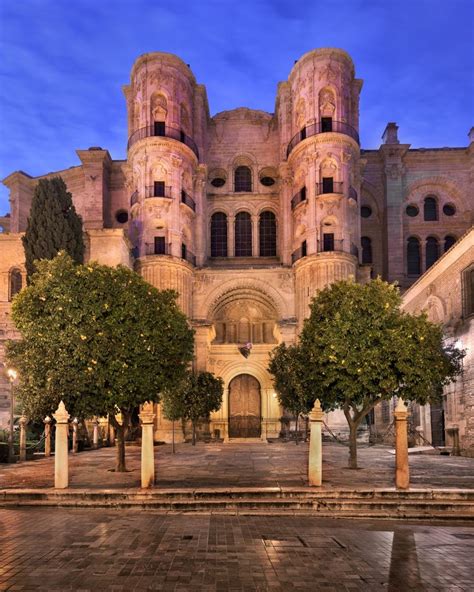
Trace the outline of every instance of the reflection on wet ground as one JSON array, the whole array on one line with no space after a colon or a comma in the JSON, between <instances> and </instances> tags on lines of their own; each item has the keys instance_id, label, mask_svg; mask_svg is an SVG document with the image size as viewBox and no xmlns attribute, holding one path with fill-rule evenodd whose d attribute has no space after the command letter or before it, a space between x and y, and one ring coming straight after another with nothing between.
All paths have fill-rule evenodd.
<instances>
[{"instance_id":1,"label":"reflection on wet ground","mask_svg":"<svg viewBox=\"0 0 474 592\"><path fill-rule=\"evenodd\" d=\"M431 590L474 590L474 529L471 523L428 523L322 519L306 517L159 514L149 510L55 509L32 508L0 510L0 590L38 590L125 591L165 590L198 592L253 591L352 591L387 590L396 592Z\"/></svg>"}]
</instances>

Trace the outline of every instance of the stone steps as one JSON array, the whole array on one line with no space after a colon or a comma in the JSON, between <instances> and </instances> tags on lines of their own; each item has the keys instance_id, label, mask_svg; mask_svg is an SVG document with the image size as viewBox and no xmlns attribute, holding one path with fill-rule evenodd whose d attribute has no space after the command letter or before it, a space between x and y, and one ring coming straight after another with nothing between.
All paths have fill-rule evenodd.
<instances>
[{"instance_id":1,"label":"stone steps","mask_svg":"<svg viewBox=\"0 0 474 592\"><path fill-rule=\"evenodd\" d=\"M226 489L152 490L60 490L0 490L0 507L7 508L25 506L91 508L114 508L147 509L164 512L254 514L269 515L302 514L339 517L354 517L446 519L474 519L474 490L421 490L397 491L393 489L379 490L316 490L308 488L241 488Z\"/></svg>"}]
</instances>

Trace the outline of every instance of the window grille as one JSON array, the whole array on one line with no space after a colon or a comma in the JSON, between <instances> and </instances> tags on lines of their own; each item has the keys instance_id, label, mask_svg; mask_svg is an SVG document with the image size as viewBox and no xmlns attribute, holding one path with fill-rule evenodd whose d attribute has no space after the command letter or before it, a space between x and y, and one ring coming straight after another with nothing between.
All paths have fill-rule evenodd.
<instances>
[{"instance_id":1,"label":"window grille","mask_svg":"<svg viewBox=\"0 0 474 592\"><path fill-rule=\"evenodd\" d=\"M260 216L259 226L260 256L265 257L265 256L272 257L276 256L276 219L274 213L269 211L264 211Z\"/></svg>"},{"instance_id":2,"label":"window grille","mask_svg":"<svg viewBox=\"0 0 474 592\"><path fill-rule=\"evenodd\" d=\"M252 177L250 168L246 166L240 166L235 169L234 178L234 192L252 192Z\"/></svg>"},{"instance_id":3,"label":"window grille","mask_svg":"<svg viewBox=\"0 0 474 592\"><path fill-rule=\"evenodd\" d=\"M235 219L235 257L248 257L252 256L252 223L250 214L246 212L239 212Z\"/></svg>"},{"instance_id":4,"label":"window grille","mask_svg":"<svg viewBox=\"0 0 474 592\"><path fill-rule=\"evenodd\" d=\"M420 250L420 244L419 240L415 237L410 237L407 242L407 274L413 276L420 275L421 271Z\"/></svg>"},{"instance_id":5,"label":"window grille","mask_svg":"<svg viewBox=\"0 0 474 592\"><path fill-rule=\"evenodd\" d=\"M438 240L434 237L428 237L426 241L426 269L428 269L436 262L439 257L439 247Z\"/></svg>"},{"instance_id":6,"label":"window grille","mask_svg":"<svg viewBox=\"0 0 474 592\"><path fill-rule=\"evenodd\" d=\"M429 196L424 199L424 221L438 221L438 210L436 198Z\"/></svg>"},{"instance_id":7,"label":"window grille","mask_svg":"<svg viewBox=\"0 0 474 592\"><path fill-rule=\"evenodd\" d=\"M227 217L225 213L219 212L213 214L211 220L211 257L227 257L228 253L227 248Z\"/></svg>"}]
</instances>

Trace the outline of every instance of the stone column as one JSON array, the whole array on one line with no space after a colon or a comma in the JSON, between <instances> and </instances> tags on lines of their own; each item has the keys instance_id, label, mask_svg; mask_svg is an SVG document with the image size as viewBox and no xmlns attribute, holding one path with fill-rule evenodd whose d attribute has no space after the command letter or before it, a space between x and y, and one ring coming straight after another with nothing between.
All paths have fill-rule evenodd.
<instances>
[{"instance_id":1,"label":"stone column","mask_svg":"<svg viewBox=\"0 0 474 592\"><path fill-rule=\"evenodd\" d=\"M252 231L252 257L259 257L259 216L255 214L251 215Z\"/></svg>"},{"instance_id":2,"label":"stone column","mask_svg":"<svg viewBox=\"0 0 474 592\"><path fill-rule=\"evenodd\" d=\"M77 416L72 422L72 453L75 454L77 453L77 447L78 449L77 442L78 422Z\"/></svg>"},{"instance_id":3,"label":"stone column","mask_svg":"<svg viewBox=\"0 0 474 592\"><path fill-rule=\"evenodd\" d=\"M141 460L141 488L148 488L152 487L155 481L154 453L153 436L153 428L155 415L153 412L153 402L148 402L143 405L139 416L141 421L142 427Z\"/></svg>"},{"instance_id":4,"label":"stone column","mask_svg":"<svg viewBox=\"0 0 474 592\"><path fill-rule=\"evenodd\" d=\"M398 489L409 489L409 473L408 450L408 442L407 419L408 413L407 408L402 399L399 398L394 412L395 420L395 441L396 463L396 469L395 484Z\"/></svg>"},{"instance_id":5,"label":"stone column","mask_svg":"<svg viewBox=\"0 0 474 592\"><path fill-rule=\"evenodd\" d=\"M44 430L45 432L45 457L50 457L51 453L51 418L47 415L44 420L43 419L45 426Z\"/></svg>"},{"instance_id":6,"label":"stone column","mask_svg":"<svg viewBox=\"0 0 474 592\"><path fill-rule=\"evenodd\" d=\"M94 419L93 424L93 446L92 444L93 449L97 449L98 448L99 436L99 423L97 419Z\"/></svg>"},{"instance_id":7,"label":"stone column","mask_svg":"<svg viewBox=\"0 0 474 592\"><path fill-rule=\"evenodd\" d=\"M22 461L26 461L26 427L28 420L26 416L22 415L19 420L20 428L20 445L19 458L20 462Z\"/></svg>"},{"instance_id":8,"label":"stone column","mask_svg":"<svg viewBox=\"0 0 474 592\"><path fill-rule=\"evenodd\" d=\"M68 488L68 421L70 416L67 411L62 400L53 416L56 421L55 450L55 488Z\"/></svg>"},{"instance_id":9,"label":"stone column","mask_svg":"<svg viewBox=\"0 0 474 592\"><path fill-rule=\"evenodd\" d=\"M311 421L308 470L308 476L309 484L315 486L321 486L322 482L322 424L324 413L322 410L319 399L315 401L313 409L309 415L310 423Z\"/></svg>"}]
</instances>

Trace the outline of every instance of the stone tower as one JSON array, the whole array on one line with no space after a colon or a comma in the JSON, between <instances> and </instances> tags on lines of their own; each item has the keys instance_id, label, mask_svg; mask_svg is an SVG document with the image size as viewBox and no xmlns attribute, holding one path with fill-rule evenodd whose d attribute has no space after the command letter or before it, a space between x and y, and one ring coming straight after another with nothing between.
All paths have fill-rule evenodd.
<instances>
[{"instance_id":1,"label":"stone tower","mask_svg":"<svg viewBox=\"0 0 474 592\"><path fill-rule=\"evenodd\" d=\"M295 270L295 304L296 316L301 322L308 314L308 306L315 291L335 281L357 275L360 244L360 225L358 207L358 196L360 192L360 154L358 132L359 122L358 109L361 81L354 78L354 66L348 54L340 49L319 49L307 53L295 63L288 80L280 85L277 106L280 126L281 158L288 160L281 167L284 188L282 192L282 208L286 222L285 234L288 242L285 257Z\"/></svg>"}]
</instances>

